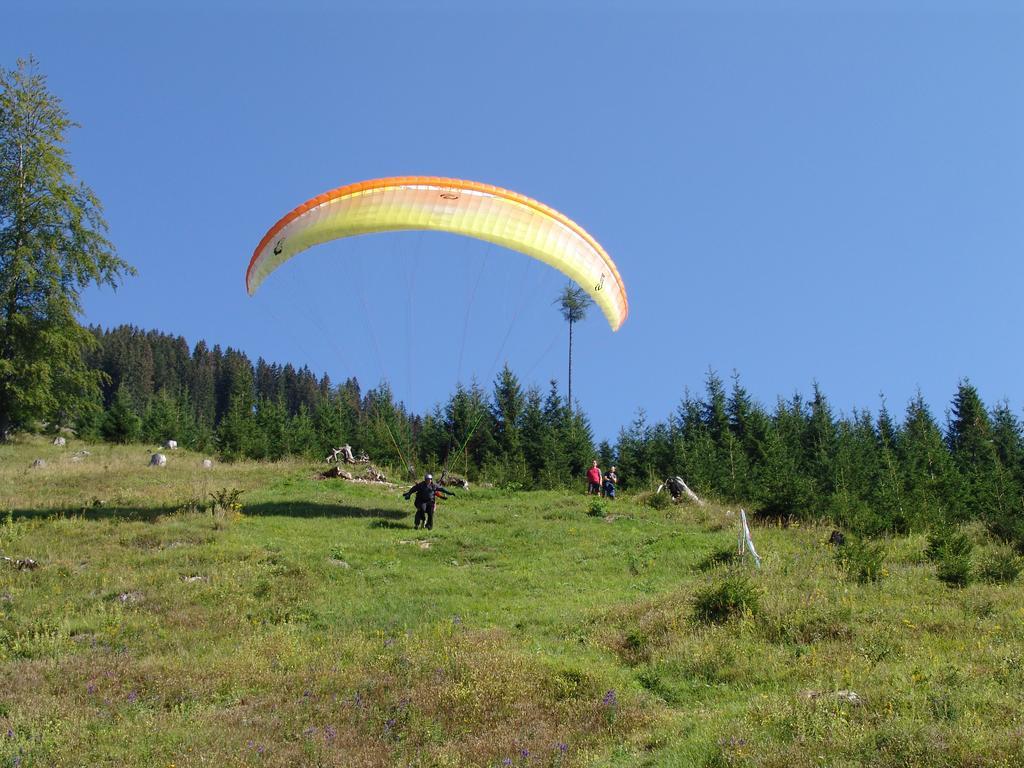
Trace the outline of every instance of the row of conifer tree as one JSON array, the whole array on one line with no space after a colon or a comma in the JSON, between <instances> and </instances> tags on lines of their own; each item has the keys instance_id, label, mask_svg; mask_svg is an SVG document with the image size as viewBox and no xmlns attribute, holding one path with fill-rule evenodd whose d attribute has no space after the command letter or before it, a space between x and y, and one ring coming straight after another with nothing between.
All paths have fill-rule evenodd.
<instances>
[{"instance_id":1,"label":"row of conifer tree","mask_svg":"<svg viewBox=\"0 0 1024 768\"><path fill-rule=\"evenodd\" d=\"M919 394L895 417L883 403L876 414L863 409L838 416L817 384L807 398L796 394L767 408L750 397L736 374L728 387L716 373L709 371L701 397L686 393L677 409L662 420L650 423L642 413L619 433L616 442L595 444L586 415L563 400L554 381L547 390L523 386L511 370L503 369L489 391L477 384L458 387L447 402L424 414L411 414L384 384L364 392L354 377L336 385L325 375L317 377L309 369L250 360L243 352L199 342L191 349L184 338L123 326L111 330L91 329L98 341L89 363L107 373L102 402L78 423L79 433L99 440L160 442L170 438L196 450L215 451L223 458L275 459L294 454L319 459L344 442L395 472L441 468L510 488L549 488L579 484L593 457L605 467L615 464L624 487L643 491L669 475L681 475L699 493L726 501L745 503L762 516L776 519L825 518L866 534L927 529L937 523L982 519L997 535L1024 543L1024 440L1021 423L1006 402L988 408L968 380L960 382L941 424Z\"/></svg>"}]
</instances>

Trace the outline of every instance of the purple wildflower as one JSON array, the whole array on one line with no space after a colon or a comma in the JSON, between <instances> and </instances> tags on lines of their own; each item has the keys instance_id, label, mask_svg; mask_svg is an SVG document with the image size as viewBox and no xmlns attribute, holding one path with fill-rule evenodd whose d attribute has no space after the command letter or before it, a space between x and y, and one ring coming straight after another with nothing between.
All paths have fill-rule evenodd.
<instances>
[{"instance_id":1,"label":"purple wildflower","mask_svg":"<svg viewBox=\"0 0 1024 768\"><path fill-rule=\"evenodd\" d=\"M305 690L303 694L303 698L308 700L311 696L311 692L309 690Z\"/></svg>"},{"instance_id":2,"label":"purple wildflower","mask_svg":"<svg viewBox=\"0 0 1024 768\"><path fill-rule=\"evenodd\" d=\"M603 698L602 703L606 706L612 708L617 705L617 697L616 693L614 689L609 689L606 693Z\"/></svg>"},{"instance_id":3,"label":"purple wildflower","mask_svg":"<svg viewBox=\"0 0 1024 768\"><path fill-rule=\"evenodd\" d=\"M265 751L265 747L263 744L259 744L256 749L257 754L261 755L262 756L263 755Z\"/></svg>"},{"instance_id":4,"label":"purple wildflower","mask_svg":"<svg viewBox=\"0 0 1024 768\"><path fill-rule=\"evenodd\" d=\"M337 733L335 728L330 725L324 726L324 736L326 741L331 742L336 738Z\"/></svg>"},{"instance_id":5,"label":"purple wildflower","mask_svg":"<svg viewBox=\"0 0 1024 768\"><path fill-rule=\"evenodd\" d=\"M356 707L362 707L363 701L361 694L357 691L354 696L353 701Z\"/></svg>"},{"instance_id":6,"label":"purple wildflower","mask_svg":"<svg viewBox=\"0 0 1024 768\"><path fill-rule=\"evenodd\" d=\"M128 694L127 699L128 703L133 703L137 701L139 697L138 693L133 690Z\"/></svg>"},{"instance_id":7,"label":"purple wildflower","mask_svg":"<svg viewBox=\"0 0 1024 768\"><path fill-rule=\"evenodd\" d=\"M12 768L18 768L21 766L22 760L20 755L15 755L12 759L11 766L12 764Z\"/></svg>"},{"instance_id":8,"label":"purple wildflower","mask_svg":"<svg viewBox=\"0 0 1024 768\"><path fill-rule=\"evenodd\" d=\"M316 734L317 728L314 726L310 726L303 730L303 734L307 736L312 736Z\"/></svg>"},{"instance_id":9,"label":"purple wildflower","mask_svg":"<svg viewBox=\"0 0 1024 768\"><path fill-rule=\"evenodd\" d=\"M255 744L253 740L248 740L247 743L247 747L251 749L255 746Z\"/></svg>"},{"instance_id":10,"label":"purple wildflower","mask_svg":"<svg viewBox=\"0 0 1024 768\"><path fill-rule=\"evenodd\" d=\"M502 765L505 766L511 766L513 762L511 758L507 757L502 760Z\"/></svg>"},{"instance_id":11,"label":"purple wildflower","mask_svg":"<svg viewBox=\"0 0 1024 768\"><path fill-rule=\"evenodd\" d=\"M95 684L91 683L89 683L86 688L87 693L91 695L95 694L97 689L96 688Z\"/></svg>"},{"instance_id":12,"label":"purple wildflower","mask_svg":"<svg viewBox=\"0 0 1024 768\"><path fill-rule=\"evenodd\" d=\"M13 729L9 728L8 729L6 735L8 739L12 739L14 738L14 734Z\"/></svg>"},{"instance_id":13,"label":"purple wildflower","mask_svg":"<svg viewBox=\"0 0 1024 768\"><path fill-rule=\"evenodd\" d=\"M523 760L527 760L529 757L529 750L526 748L524 748L520 750L520 756Z\"/></svg>"},{"instance_id":14,"label":"purple wildflower","mask_svg":"<svg viewBox=\"0 0 1024 768\"><path fill-rule=\"evenodd\" d=\"M567 743L561 742L556 745L558 750L562 753L567 753L568 749Z\"/></svg>"}]
</instances>

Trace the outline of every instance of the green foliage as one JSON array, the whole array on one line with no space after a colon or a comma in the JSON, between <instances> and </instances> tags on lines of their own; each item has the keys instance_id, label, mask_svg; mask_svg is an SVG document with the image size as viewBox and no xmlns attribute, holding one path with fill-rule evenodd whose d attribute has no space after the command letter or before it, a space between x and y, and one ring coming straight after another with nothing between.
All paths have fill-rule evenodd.
<instances>
[{"instance_id":1,"label":"green foliage","mask_svg":"<svg viewBox=\"0 0 1024 768\"><path fill-rule=\"evenodd\" d=\"M227 513L238 513L242 511L243 507L240 501L240 497L245 491L242 489L226 487L210 493L211 505L211 509L214 513L218 512Z\"/></svg>"},{"instance_id":2,"label":"green foliage","mask_svg":"<svg viewBox=\"0 0 1024 768\"><path fill-rule=\"evenodd\" d=\"M666 490L659 493L653 492L647 492L641 496L638 500L645 505L657 510L662 510L670 508L673 503L671 496Z\"/></svg>"},{"instance_id":3,"label":"green foliage","mask_svg":"<svg viewBox=\"0 0 1024 768\"><path fill-rule=\"evenodd\" d=\"M949 555L942 558L937 562L936 575L938 579L949 586L961 588L966 586L972 581L972 562L970 556L959 556Z\"/></svg>"},{"instance_id":4,"label":"green foliage","mask_svg":"<svg viewBox=\"0 0 1024 768\"><path fill-rule=\"evenodd\" d=\"M102 376L86 365L83 357L93 337L77 323L81 291L91 285L116 286L122 276L133 272L129 265L117 258L106 235L100 202L87 186L77 181L66 151L67 133L74 125L58 98L47 90L46 78L38 72L36 60L20 60L15 70L0 69L0 440L5 440L11 430L27 428L40 419L68 425L94 400Z\"/></svg>"},{"instance_id":5,"label":"green foliage","mask_svg":"<svg viewBox=\"0 0 1024 768\"><path fill-rule=\"evenodd\" d=\"M974 545L966 533L951 526L939 526L930 533L925 553L927 558L936 564L936 576L950 587L964 587L970 583L972 576L972 556Z\"/></svg>"},{"instance_id":6,"label":"green foliage","mask_svg":"<svg viewBox=\"0 0 1024 768\"><path fill-rule=\"evenodd\" d=\"M739 616L756 614L760 606L760 595L758 589L747 575L739 571L731 571L717 582L698 590L693 599L693 616L698 622L710 624L720 624Z\"/></svg>"},{"instance_id":7,"label":"green foliage","mask_svg":"<svg viewBox=\"0 0 1024 768\"><path fill-rule=\"evenodd\" d=\"M739 562L741 558L735 547L730 546L715 550L700 560L696 566L697 570L704 572L712 570L722 566L730 566Z\"/></svg>"},{"instance_id":8,"label":"green foliage","mask_svg":"<svg viewBox=\"0 0 1024 768\"><path fill-rule=\"evenodd\" d=\"M142 420L133 412L128 395L124 388L118 390L111 408L107 411L101 426L101 433L106 440L123 444L136 441L139 437L142 424Z\"/></svg>"},{"instance_id":9,"label":"green foliage","mask_svg":"<svg viewBox=\"0 0 1024 768\"><path fill-rule=\"evenodd\" d=\"M475 384L460 388L423 417L408 412L386 385L363 394L354 378L337 387L302 368L250 361L239 351L198 343L191 355L184 339L125 327L93 333L99 345L89 354L90 365L112 382L104 391L106 409L113 409L119 388L128 391L130 410L143 417L143 436L155 442L173 428L180 445L197 448L215 445L226 460L299 456L321 459L344 442L397 469L400 453L420 470L437 470L456 459L452 471L507 489L584 488L583 474L596 454L604 468L616 463L623 488L640 490L677 473L704 498L732 499L754 508L758 520L784 523L824 519L865 538L929 530L940 520L981 520L996 537L1024 548L1024 475L1021 424L1005 403L987 414L976 393L966 383L957 391L946 440L919 393L907 406L902 424L894 422L884 404L876 420L867 410L836 417L820 387L808 401L797 393L768 412L749 397L735 374L730 394L713 370L707 374L703 396L686 393L676 412L665 421L651 422L641 408L613 444L603 443L596 452L589 422L581 409L570 409L554 381L546 391L523 387L509 368L502 370L489 394ZM82 436L99 436L104 419L94 404L91 414L84 406L76 423ZM640 493L639 504L668 505L668 500Z\"/></svg>"},{"instance_id":10,"label":"green foliage","mask_svg":"<svg viewBox=\"0 0 1024 768\"><path fill-rule=\"evenodd\" d=\"M606 504L598 499L595 499L590 503L587 514L593 517L605 517L607 513Z\"/></svg>"},{"instance_id":11,"label":"green foliage","mask_svg":"<svg viewBox=\"0 0 1024 768\"><path fill-rule=\"evenodd\" d=\"M981 579L989 583L1004 584L1009 584L1017 580L1024 566L1024 560L1011 548L1007 546L999 546L990 550L980 563L978 569L978 574Z\"/></svg>"},{"instance_id":12,"label":"green foliage","mask_svg":"<svg viewBox=\"0 0 1024 768\"><path fill-rule=\"evenodd\" d=\"M973 551L974 544L965 531L950 525L937 525L928 535L925 555L931 561L937 563L948 558L970 558Z\"/></svg>"},{"instance_id":13,"label":"green foliage","mask_svg":"<svg viewBox=\"0 0 1024 768\"><path fill-rule=\"evenodd\" d=\"M886 553L883 543L853 535L849 535L846 540L845 544L837 548L835 556L837 561L850 580L862 584L879 581L883 576Z\"/></svg>"}]
</instances>

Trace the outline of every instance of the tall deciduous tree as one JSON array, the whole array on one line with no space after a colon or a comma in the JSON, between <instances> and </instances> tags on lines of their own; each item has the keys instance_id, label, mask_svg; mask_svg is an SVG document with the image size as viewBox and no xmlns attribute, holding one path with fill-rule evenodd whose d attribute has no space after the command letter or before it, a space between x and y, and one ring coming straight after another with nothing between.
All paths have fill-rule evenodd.
<instances>
[{"instance_id":1,"label":"tall deciduous tree","mask_svg":"<svg viewBox=\"0 0 1024 768\"><path fill-rule=\"evenodd\" d=\"M579 286L567 285L556 301L564 318L568 324L569 332L568 363L568 382L567 405L570 410L574 409L572 394L572 372L573 330L574 324L585 319L587 311L593 303L588 294Z\"/></svg>"},{"instance_id":2,"label":"tall deciduous tree","mask_svg":"<svg viewBox=\"0 0 1024 768\"><path fill-rule=\"evenodd\" d=\"M75 126L57 97L48 91L45 77L39 73L35 60L19 61L15 70L0 69L0 439L40 418L66 422L95 397L101 375L87 367L82 356L94 337L78 323L81 291L90 284L115 286L132 268L116 256L113 246L105 237L106 227L99 200L89 188L77 180L65 148L67 131Z\"/></svg>"}]
</instances>

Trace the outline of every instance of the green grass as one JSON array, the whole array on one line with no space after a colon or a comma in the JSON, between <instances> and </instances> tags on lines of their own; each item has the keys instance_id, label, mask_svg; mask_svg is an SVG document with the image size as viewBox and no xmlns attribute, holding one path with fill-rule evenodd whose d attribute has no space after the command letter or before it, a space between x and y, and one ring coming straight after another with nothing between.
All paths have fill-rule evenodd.
<instances>
[{"instance_id":1,"label":"green grass","mask_svg":"<svg viewBox=\"0 0 1024 768\"><path fill-rule=\"evenodd\" d=\"M475 488L439 505L433 532L412 530L412 506L393 488L314 479L316 467L301 463L219 465L203 471L198 454L171 451L167 468L149 469L146 448L70 445L66 450L29 440L0 448L0 555L39 562L34 570L0 562L0 765L221 766L502 766L787 766L1019 765L1024 759L1024 595L1020 583L975 583L953 591L937 580L922 536L884 541L885 560L877 581L851 582L832 552L823 527L754 528L762 569L727 555L736 540L736 516L721 507L656 509L629 496L604 504L598 516L583 493L512 493ZM726 610L721 623L697 620L699 602L736 577L757 596L757 610ZM241 489L242 512L211 508L211 495ZM93 454L73 463L70 455L84 446ZM29 469L36 456L48 460L45 469Z\"/></svg>"}]
</instances>

